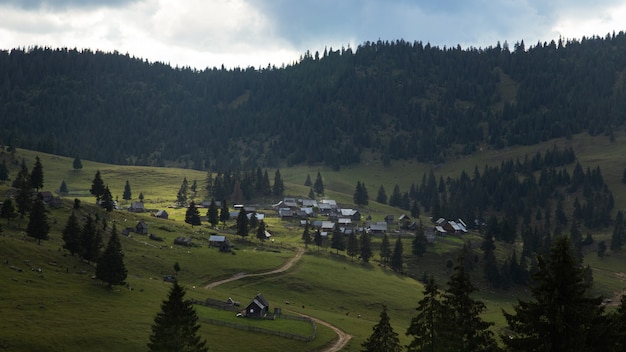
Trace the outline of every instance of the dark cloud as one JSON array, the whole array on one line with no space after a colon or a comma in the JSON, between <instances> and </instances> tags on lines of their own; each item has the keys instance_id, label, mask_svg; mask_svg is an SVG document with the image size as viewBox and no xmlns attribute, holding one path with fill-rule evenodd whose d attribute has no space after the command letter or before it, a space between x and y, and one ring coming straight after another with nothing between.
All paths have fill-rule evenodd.
<instances>
[{"instance_id":1,"label":"dark cloud","mask_svg":"<svg viewBox=\"0 0 626 352\"><path fill-rule=\"evenodd\" d=\"M14 7L28 10L41 9L41 8L48 9L62 10L74 8L79 8L83 9L86 8L109 7L117 7L137 2L138 0L0 0L0 5L8 5Z\"/></svg>"}]
</instances>

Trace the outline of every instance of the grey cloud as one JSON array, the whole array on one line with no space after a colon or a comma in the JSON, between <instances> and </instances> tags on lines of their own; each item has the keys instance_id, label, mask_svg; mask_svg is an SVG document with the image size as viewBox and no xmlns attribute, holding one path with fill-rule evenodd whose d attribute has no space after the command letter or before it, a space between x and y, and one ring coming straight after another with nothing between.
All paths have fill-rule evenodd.
<instances>
[{"instance_id":1,"label":"grey cloud","mask_svg":"<svg viewBox=\"0 0 626 352\"><path fill-rule=\"evenodd\" d=\"M83 9L85 8L108 7L117 7L136 2L140 0L0 0L0 5L8 5L12 7L28 10L32 10L44 8L47 9L62 10L74 8L79 8Z\"/></svg>"}]
</instances>

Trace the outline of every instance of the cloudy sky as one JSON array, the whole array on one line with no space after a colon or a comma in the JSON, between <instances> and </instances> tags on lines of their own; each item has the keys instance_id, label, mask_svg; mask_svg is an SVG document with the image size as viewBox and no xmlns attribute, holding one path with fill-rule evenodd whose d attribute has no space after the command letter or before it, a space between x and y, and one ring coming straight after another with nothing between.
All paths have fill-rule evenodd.
<instances>
[{"instance_id":1,"label":"cloudy sky","mask_svg":"<svg viewBox=\"0 0 626 352\"><path fill-rule=\"evenodd\" d=\"M561 37L568 39L618 32L626 29L626 1L622 0L0 0L0 49L34 46L62 47L120 52L144 59L200 69L208 67L262 67L294 63L306 50L323 52L324 48L356 47L366 41L405 39L440 46L485 47L508 41L511 45L523 39L527 46Z\"/></svg>"}]
</instances>

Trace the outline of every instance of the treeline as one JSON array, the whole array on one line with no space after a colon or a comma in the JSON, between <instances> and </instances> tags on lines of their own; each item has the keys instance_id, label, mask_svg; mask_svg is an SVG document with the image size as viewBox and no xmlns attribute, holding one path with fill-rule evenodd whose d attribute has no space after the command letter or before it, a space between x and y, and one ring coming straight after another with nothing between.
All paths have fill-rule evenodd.
<instances>
[{"instance_id":1,"label":"treeline","mask_svg":"<svg viewBox=\"0 0 626 352\"><path fill-rule=\"evenodd\" d=\"M423 162L439 162L456 155L471 153L479 148L498 148L522 144L526 145L583 132L611 136L614 129L624 123L626 107L624 71L626 67L626 34L622 32L603 36L527 45L522 41L510 48L508 42L485 48L435 47L421 42L393 41L366 42L355 48L328 49L321 53L306 53L297 64L281 67L194 70L153 63L126 55L98 51L36 47L0 51L0 143L62 155L119 164L152 165L174 165L204 170L239 170L305 163L328 165L336 169L359 161L364 150L382 154L385 164L400 159L413 159Z\"/></svg>"}]
</instances>

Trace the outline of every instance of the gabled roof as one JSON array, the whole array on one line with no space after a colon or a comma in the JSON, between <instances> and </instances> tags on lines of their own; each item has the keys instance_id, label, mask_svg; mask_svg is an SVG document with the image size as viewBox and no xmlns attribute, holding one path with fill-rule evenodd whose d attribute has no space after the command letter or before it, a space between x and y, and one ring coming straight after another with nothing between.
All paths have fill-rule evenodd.
<instances>
[{"instance_id":1,"label":"gabled roof","mask_svg":"<svg viewBox=\"0 0 626 352\"><path fill-rule=\"evenodd\" d=\"M339 210L342 216L347 216L349 217L354 215L359 211L352 209L341 209Z\"/></svg>"},{"instance_id":2,"label":"gabled roof","mask_svg":"<svg viewBox=\"0 0 626 352\"><path fill-rule=\"evenodd\" d=\"M316 200L306 199L302 199L302 206L305 207L318 207L318 203Z\"/></svg>"},{"instance_id":3,"label":"gabled roof","mask_svg":"<svg viewBox=\"0 0 626 352\"><path fill-rule=\"evenodd\" d=\"M227 239L226 238L225 236L217 235L211 235L209 239L210 242L223 242Z\"/></svg>"},{"instance_id":4,"label":"gabled roof","mask_svg":"<svg viewBox=\"0 0 626 352\"><path fill-rule=\"evenodd\" d=\"M269 304L267 300L263 297L261 293L259 293L250 303L248 306L249 306L253 303L259 307L261 309L267 309L269 308Z\"/></svg>"}]
</instances>

